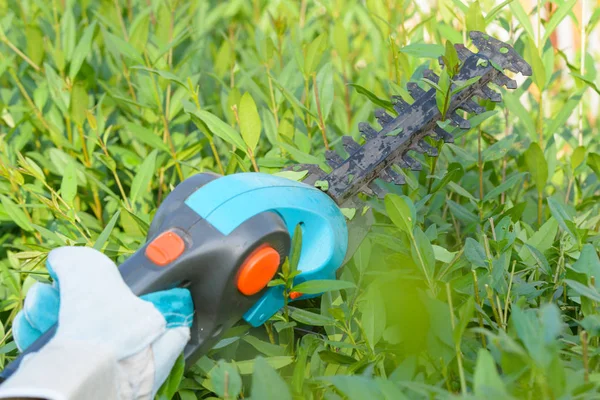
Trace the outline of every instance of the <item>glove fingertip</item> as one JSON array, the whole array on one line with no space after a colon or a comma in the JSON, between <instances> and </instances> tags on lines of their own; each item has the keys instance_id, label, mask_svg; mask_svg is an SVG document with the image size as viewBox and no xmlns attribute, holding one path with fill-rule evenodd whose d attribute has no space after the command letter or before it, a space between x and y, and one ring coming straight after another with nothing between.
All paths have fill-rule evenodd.
<instances>
[{"instance_id":1,"label":"glove fingertip","mask_svg":"<svg viewBox=\"0 0 600 400\"><path fill-rule=\"evenodd\" d=\"M175 288L163 291L155 292L142 296L141 299L151 302L159 312L163 315L167 324L167 328L186 327L192 327L194 307L191 295L188 289L180 288Z\"/></svg>"},{"instance_id":2,"label":"glove fingertip","mask_svg":"<svg viewBox=\"0 0 600 400\"><path fill-rule=\"evenodd\" d=\"M24 312L20 311L16 316L13 322L12 329L13 337L19 351L22 352L25 350L42 335L42 332L34 328L29 322L26 317Z\"/></svg>"},{"instance_id":3,"label":"glove fingertip","mask_svg":"<svg viewBox=\"0 0 600 400\"><path fill-rule=\"evenodd\" d=\"M29 324L38 331L43 332L47 330L58 321L58 317L60 305L60 298L58 289L48 284L44 284L38 282L30 288L25 299L23 310L24 315Z\"/></svg>"}]
</instances>

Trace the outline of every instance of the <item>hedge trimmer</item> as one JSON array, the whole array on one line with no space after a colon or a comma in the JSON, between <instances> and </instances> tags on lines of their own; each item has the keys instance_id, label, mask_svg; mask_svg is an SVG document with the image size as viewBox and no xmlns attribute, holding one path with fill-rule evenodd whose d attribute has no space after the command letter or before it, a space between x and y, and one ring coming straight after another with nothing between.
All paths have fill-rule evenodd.
<instances>
[{"instance_id":1,"label":"hedge trimmer","mask_svg":"<svg viewBox=\"0 0 600 400\"><path fill-rule=\"evenodd\" d=\"M532 69L510 46L480 32L471 32L470 36L479 53L473 53L460 44L455 46L458 61L444 57L442 63L450 75L437 77L431 70L424 73L424 78L432 88L426 91L413 82L408 84L408 91L414 100L412 104L399 97L393 97L393 109L398 115L394 117L379 109L375 114L381 129L377 130L363 122L358 128L366 142L361 146L350 135L342 138L343 149L349 154L345 159L332 150L325 153L328 166L296 165L293 170L308 172L303 182L259 173L244 173L222 176L204 173L193 176L179 184L160 206L150 227L147 243L120 266L120 272L136 296L177 286L188 288L192 294L195 310L191 339L185 350L186 363L190 365L212 348L226 330L242 318L253 326L259 326L272 317L284 304L283 286L268 286L290 252L291 237L298 225L302 230L302 243L294 286L298 291L288 294L291 301L317 296L312 290L300 291L304 282L335 279L335 273L349 253L348 227L340 207L351 202L359 192L381 196L386 193L376 179L399 185L405 183L405 177L398 169L421 170L421 164L407 153L413 151L435 157L439 149L424 139L428 136L438 141L453 142L453 136L444 129L448 124L461 129L470 129L470 123L456 112L460 110L470 114L480 114L486 110L472 99L476 97L497 102L501 100L500 94L489 88L489 82L514 90L516 82L504 74L504 70L529 76ZM44 334L0 374L5 380L13 373L24 355L38 350L54 335L56 325Z\"/></svg>"}]
</instances>

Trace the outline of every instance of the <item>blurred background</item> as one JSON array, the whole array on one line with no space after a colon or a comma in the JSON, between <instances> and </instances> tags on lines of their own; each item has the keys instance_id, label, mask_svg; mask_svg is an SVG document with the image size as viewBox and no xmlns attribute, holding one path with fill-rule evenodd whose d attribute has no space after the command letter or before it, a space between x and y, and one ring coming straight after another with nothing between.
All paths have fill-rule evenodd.
<instances>
[{"instance_id":1,"label":"blurred background","mask_svg":"<svg viewBox=\"0 0 600 400\"><path fill-rule=\"evenodd\" d=\"M350 135L360 142L359 121L375 126L374 109L391 106L392 95L413 102L405 84L415 82L428 91L422 75L425 69L442 70L438 62L447 41L474 49L467 32L481 30L513 46L534 69L531 77L516 76L520 88L502 91L502 103L481 102L487 112L470 118L471 130L452 129L454 144L439 144L442 154L436 159L418 155L423 171L404 171L408 184L389 189L395 202L364 198L365 209L347 210L348 218L371 208L377 221L354 257L340 272L356 289L328 292L322 299L296 303L256 331L242 325L229 332L215 350L182 377L180 370L161 395L165 398L235 398L253 391L253 398L454 398L598 398L600 314L599 214L600 165L599 118L600 9L598 1L344 0L0 0L0 368L17 355L10 327L31 284L49 280L44 264L49 249L70 244L93 246L120 263L142 245L156 208L178 182L202 171L224 174L247 171L275 173L295 163L323 164L327 147L345 156L340 137ZM393 216L410 212L412 225L403 228Z\"/></svg>"}]
</instances>

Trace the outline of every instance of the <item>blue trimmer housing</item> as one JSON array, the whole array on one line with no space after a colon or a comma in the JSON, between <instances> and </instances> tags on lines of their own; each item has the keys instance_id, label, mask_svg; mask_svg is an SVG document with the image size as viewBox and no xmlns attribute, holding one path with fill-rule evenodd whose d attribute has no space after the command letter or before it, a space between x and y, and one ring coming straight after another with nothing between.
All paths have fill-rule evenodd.
<instances>
[{"instance_id":1,"label":"blue trimmer housing","mask_svg":"<svg viewBox=\"0 0 600 400\"><path fill-rule=\"evenodd\" d=\"M222 176L210 173L201 173L186 179L175 188L158 208L148 233L148 242L119 267L124 280L137 296L178 286L189 289L193 298L195 311L190 341L184 350L187 366L191 365L217 343L223 332L242 318L255 327L264 323L284 305L283 287L267 287L270 276L250 293L243 293L239 285L242 271L257 253L267 248L272 274L276 272L290 252L290 239L297 225L301 226L303 234L302 246L298 269L301 273L295 279L296 284L311 280L335 279L335 271L342 265L348 246L348 233L344 216L333 200L325 193L311 186L281 177L258 173L244 173ZM54 334L57 327L53 326L0 373L0 378L6 379L15 371L24 355L39 350ZM295 299L310 297L304 295Z\"/></svg>"}]
</instances>

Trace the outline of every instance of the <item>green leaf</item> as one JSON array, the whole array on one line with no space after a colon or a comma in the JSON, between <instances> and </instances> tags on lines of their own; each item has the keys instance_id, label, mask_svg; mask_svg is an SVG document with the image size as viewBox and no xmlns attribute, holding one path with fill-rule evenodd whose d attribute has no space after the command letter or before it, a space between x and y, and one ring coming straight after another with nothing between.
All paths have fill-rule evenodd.
<instances>
[{"instance_id":1,"label":"green leaf","mask_svg":"<svg viewBox=\"0 0 600 400\"><path fill-rule=\"evenodd\" d=\"M183 354L177 358L174 366L169 375L158 391L157 394L158 400L171 400L175 394L183 377L183 374L185 366L185 360Z\"/></svg>"},{"instance_id":2,"label":"green leaf","mask_svg":"<svg viewBox=\"0 0 600 400\"><path fill-rule=\"evenodd\" d=\"M570 234L574 239L578 238L575 225L572 220L572 218L567 212L562 204L554 197L548 197L547 201L552 215L557 221L559 225L562 229Z\"/></svg>"},{"instance_id":3,"label":"green leaf","mask_svg":"<svg viewBox=\"0 0 600 400\"><path fill-rule=\"evenodd\" d=\"M307 48L306 55L304 59L304 74L307 76L311 75L316 69L321 59L327 44L327 34L321 34L310 43Z\"/></svg>"},{"instance_id":4,"label":"green leaf","mask_svg":"<svg viewBox=\"0 0 600 400\"><path fill-rule=\"evenodd\" d=\"M525 107L523 107L518 94L512 93L510 91L506 91L503 95L503 101L509 111L517 117L516 120L524 125L526 130L529 135L530 139L537 140L537 132L533 118Z\"/></svg>"},{"instance_id":5,"label":"green leaf","mask_svg":"<svg viewBox=\"0 0 600 400\"><path fill-rule=\"evenodd\" d=\"M175 83L185 89L189 89L185 82L181 80L178 76L170 72L161 70L154 69L143 66L132 66L131 69L134 70L141 70L146 71L159 76L171 82Z\"/></svg>"},{"instance_id":6,"label":"green leaf","mask_svg":"<svg viewBox=\"0 0 600 400\"><path fill-rule=\"evenodd\" d=\"M249 344L257 350L263 354L267 356L285 356L285 348L281 346L267 342L261 340L251 335L247 335L243 337L243 340Z\"/></svg>"},{"instance_id":7,"label":"green leaf","mask_svg":"<svg viewBox=\"0 0 600 400\"><path fill-rule=\"evenodd\" d=\"M327 121L331 111L334 99L334 86L333 69L331 63L326 63L319 71L316 78L319 97L319 102L321 109L321 111L324 121ZM319 113L316 110L316 103L315 91L312 89L312 94L313 104L315 108L315 113Z\"/></svg>"},{"instance_id":8,"label":"green leaf","mask_svg":"<svg viewBox=\"0 0 600 400\"><path fill-rule=\"evenodd\" d=\"M445 43L445 50L443 58L444 59L445 67L443 71L447 71L450 78L454 77L458 71L459 63L460 65L460 60L458 54L454 45L451 41L447 40ZM445 89L441 84L440 86ZM441 81L441 75L440 78Z\"/></svg>"},{"instance_id":9,"label":"green leaf","mask_svg":"<svg viewBox=\"0 0 600 400\"><path fill-rule=\"evenodd\" d=\"M536 248L526 243L524 247L529 251L534 262L533 264L542 270L547 275L551 276L552 272L547 260L543 254Z\"/></svg>"},{"instance_id":10,"label":"green leaf","mask_svg":"<svg viewBox=\"0 0 600 400\"><path fill-rule=\"evenodd\" d=\"M487 256L483 247L481 244L472 238L468 237L466 240L464 250L464 254L467 259L476 267L487 267L488 265Z\"/></svg>"},{"instance_id":11,"label":"green leaf","mask_svg":"<svg viewBox=\"0 0 600 400\"><path fill-rule=\"evenodd\" d=\"M220 397L224 397L226 393L230 398L234 399L238 397L242 390L242 380L237 368L233 365L222 360L219 360L216 366L209 372L208 377L210 381L212 391Z\"/></svg>"},{"instance_id":12,"label":"green leaf","mask_svg":"<svg viewBox=\"0 0 600 400\"><path fill-rule=\"evenodd\" d=\"M453 201L448 199L446 202L453 215L462 221L468 224L480 222L478 216L472 211L470 211L465 207Z\"/></svg>"},{"instance_id":13,"label":"green leaf","mask_svg":"<svg viewBox=\"0 0 600 400\"><path fill-rule=\"evenodd\" d=\"M384 199L386 211L387 211L388 215L394 224L401 230L412 236L412 233L416 218L416 211L412 202L407 196L400 196L393 194L387 194Z\"/></svg>"},{"instance_id":14,"label":"green leaf","mask_svg":"<svg viewBox=\"0 0 600 400\"><path fill-rule=\"evenodd\" d=\"M25 35L27 42L27 46L26 53L29 57L36 65L40 65L43 60L45 54L44 43L44 36L42 31L39 27L32 25L28 24L25 29Z\"/></svg>"},{"instance_id":15,"label":"green leaf","mask_svg":"<svg viewBox=\"0 0 600 400\"><path fill-rule=\"evenodd\" d=\"M435 260L440 261L446 263L451 263L454 258L457 252L451 252L441 246L433 245L432 246L434 252Z\"/></svg>"},{"instance_id":16,"label":"green leaf","mask_svg":"<svg viewBox=\"0 0 600 400\"><path fill-rule=\"evenodd\" d=\"M529 37L526 43L525 50L525 58L527 62L531 65L533 72L533 80L537 87L541 90L545 89L546 77L546 73L545 68L540 55L539 51L531 37ZM514 2L510 5L518 3Z\"/></svg>"},{"instance_id":17,"label":"green leaf","mask_svg":"<svg viewBox=\"0 0 600 400\"><path fill-rule=\"evenodd\" d=\"M82 36L75 48L71 61L69 69L69 76L71 80L74 80L78 73L84 61L90 53L92 48L92 42L96 26L96 21L93 21L84 31Z\"/></svg>"},{"instance_id":18,"label":"green leaf","mask_svg":"<svg viewBox=\"0 0 600 400\"><path fill-rule=\"evenodd\" d=\"M357 287L351 282L339 280L310 280L293 286L293 290L301 293L308 294L320 294L329 291L349 289Z\"/></svg>"},{"instance_id":19,"label":"green leaf","mask_svg":"<svg viewBox=\"0 0 600 400\"><path fill-rule=\"evenodd\" d=\"M557 3L559 7L553 11L552 16L546 25L544 26L545 30L544 35L540 43L541 43L542 48L547 40L560 23L570 12L577 2L577 0L565 0L567 1Z\"/></svg>"},{"instance_id":20,"label":"green leaf","mask_svg":"<svg viewBox=\"0 0 600 400\"><path fill-rule=\"evenodd\" d=\"M290 364L294 361L293 357L289 356L279 356L275 357L271 357L264 359L271 368L278 369L282 368ZM256 368L255 364L257 359L255 360L235 361L235 365L236 365L241 375L245 375L252 374Z\"/></svg>"},{"instance_id":21,"label":"green leaf","mask_svg":"<svg viewBox=\"0 0 600 400\"><path fill-rule=\"evenodd\" d=\"M369 262L371 258L371 252L372 248L370 240L367 238L365 238L358 248L353 256L354 263L358 269L363 274L368 268Z\"/></svg>"},{"instance_id":22,"label":"green leaf","mask_svg":"<svg viewBox=\"0 0 600 400\"><path fill-rule=\"evenodd\" d=\"M497 5L485 15L485 23L486 27L488 25L496 19L496 15L501 11L503 10L505 6L510 4L510 3L515 0L505 0L505 1Z\"/></svg>"},{"instance_id":23,"label":"green leaf","mask_svg":"<svg viewBox=\"0 0 600 400\"><path fill-rule=\"evenodd\" d=\"M5 196L0 195L1 202L8 217L14 222L22 229L29 232L33 230L30 222L24 211L18 206L9 198Z\"/></svg>"},{"instance_id":24,"label":"green leaf","mask_svg":"<svg viewBox=\"0 0 600 400\"><path fill-rule=\"evenodd\" d=\"M74 48L75 48L76 28L75 18L72 11L70 7L67 7L62 17L60 26L61 34L61 49L67 61L71 60Z\"/></svg>"},{"instance_id":25,"label":"green leaf","mask_svg":"<svg viewBox=\"0 0 600 400\"><path fill-rule=\"evenodd\" d=\"M596 288L600 290L600 260L594 246L588 243L583 246L582 250L578 259L570 268L572 270L578 273L582 274L586 276L588 282L593 276L596 281Z\"/></svg>"},{"instance_id":26,"label":"green leaf","mask_svg":"<svg viewBox=\"0 0 600 400\"><path fill-rule=\"evenodd\" d=\"M266 360L261 357L257 357L255 361L254 370L252 380L251 395L253 399L272 399L291 400L292 398L288 387L286 383Z\"/></svg>"},{"instance_id":27,"label":"green leaf","mask_svg":"<svg viewBox=\"0 0 600 400\"><path fill-rule=\"evenodd\" d=\"M370 101L376 105L384 108L390 111L394 112L393 105L390 101L382 99L378 97L374 94L362 86L357 84L349 83L347 85L355 88L358 93L363 95L367 97Z\"/></svg>"},{"instance_id":28,"label":"green leaf","mask_svg":"<svg viewBox=\"0 0 600 400\"><path fill-rule=\"evenodd\" d=\"M132 60L139 64L144 64L145 62L140 53L129 43L117 36L107 31L109 30L103 29L103 35L105 40L108 48L122 56L127 59Z\"/></svg>"},{"instance_id":29,"label":"green leaf","mask_svg":"<svg viewBox=\"0 0 600 400\"><path fill-rule=\"evenodd\" d=\"M333 30L333 39L334 47L340 59L344 61L348 59L349 49L348 39L348 35L342 18L336 20Z\"/></svg>"},{"instance_id":30,"label":"green leaf","mask_svg":"<svg viewBox=\"0 0 600 400\"><path fill-rule=\"evenodd\" d=\"M251 95L247 92L241 97L239 109L239 119L241 134L244 141L249 149L254 152L258 144L262 127L261 126L261 122L256 105Z\"/></svg>"},{"instance_id":31,"label":"green leaf","mask_svg":"<svg viewBox=\"0 0 600 400\"><path fill-rule=\"evenodd\" d=\"M290 258L289 260L290 272L293 273L297 271L302 252L302 242L303 232L301 224L296 224L292 238L290 253Z\"/></svg>"},{"instance_id":32,"label":"green leaf","mask_svg":"<svg viewBox=\"0 0 600 400\"><path fill-rule=\"evenodd\" d=\"M464 175L464 170L461 164L457 163L451 163L448 167L448 169L444 177L440 180L436 184L433 188L431 193L437 192L438 190L447 186L449 182L456 182L460 180Z\"/></svg>"},{"instance_id":33,"label":"green leaf","mask_svg":"<svg viewBox=\"0 0 600 400\"><path fill-rule=\"evenodd\" d=\"M579 147L575 148L573 152L571 157L571 161L570 166L571 164L572 173L575 173L576 168L582 164L585 158L586 154L586 148L583 146L577 146ZM600 172L600 156L598 156L598 162L597 164L599 169L598 172ZM600 174L597 174L597 176L600 176Z\"/></svg>"},{"instance_id":34,"label":"green leaf","mask_svg":"<svg viewBox=\"0 0 600 400\"><path fill-rule=\"evenodd\" d=\"M73 120L77 125L82 126L85 122L88 103L88 93L83 83L77 83L72 86L71 92L70 107L71 116ZM80 145L84 146L85 142Z\"/></svg>"},{"instance_id":35,"label":"green leaf","mask_svg":"<svg viewBox=\"0 0 600 400\"><path fill-rule=\"evenodd\" d=\"M451 91L451 95L458 93L474 84L480 80L481 76L475 76L471 78L470 78L465 81L455 80L454 83L458 86Z\"/></svg>"},{"instance_id":36,"label":"green leaf","mask_svg":"<svg viewBox=\"0 0 600 400\"><path fill-rule=\"evenodd\" d=\"M474 297L470 296L460 309L459 314L460 318L458 323L455 328L453 332L453 339L456 346L460 346L464 332L467 326L473 317L475 306Z\"/></svg>"},{"instance_id":37,"label":"green leaf","mask_svg":"<svg viewBox=\"0 0 600 400\"><path fill-rule=\"evenodd\" d=\"M470 6L465 16L467 28L468 31L479 31L484 32L486 24L483 15L479 1L474 1Z\"/></svg>"},{"instance_id":38,"label":"green leaf","mask_svg":"<svg viewBox=\"0 0 600 400\"><path fill-rule=\"evenodd\" d=\"M323 191L327 191L329 188L329 182L325 180L316 180L314 184L315 187Z\"/></svg>"},{"instance_id":39,"label":"green leaf","mask_svg":"<svg viewBox=\"0 0 600 400\"><path fill-rule=\"evenodd\" d=\"M362 299L362 303L360 308L361 312L361 323L368 342L373 351L381 338L386 326L386 307L384 299L377 287L371 286Z\"/></svg>"},{"instance_id":40,"label":"green leaf","mask_svg":"<svg viewBox=\"0 0 600 400\"><path fill-rule=\"evenodd\" d=\"M522 27L528 35L529 38L534 38L535 36L533 28L529 17L523 8L523 7L519 1L514 1L510 3L511 10L514 16L519 22L520 27Z\"/></svg>"},{"instance_id":41,"label":"green leaf","mask_svg":"<svg viewBox=\"0 0 600 400\"><path fill-rule=\"evenodd\" d=\"M587 165L593 170L599 180L600 178L600 155L596 153L591 152L588 154L587 161Z\"/></svg>"},{"instance_id":42,"label":"green leaf","mask_svg":"<svg viewBox=\"0 0 600 400\"><path fill-rule=\"evenodd\" d=\"M340 208L340 210L345 217L345 218L349 220L349 221L353 219L356 214L356 209L354 208Z\"/></svg>"},{"instance_id":43,"label":"green leaf","mask_svg":"<svg viewBox=\"0 0 600 400\"><path fill-rule=\"evenodd\" d=\"M518 252L519 256L525 264L530 265L536 261L533 254L527 248L528 245L536 249L543 254L545 252L549 250L552 246L558 230L558 223L556 219L551 218L543 224L538 231L525 242L525 246Z\"/></svg>"},{"instance_id":44,"label":"green leaf","mask_svg":"<svg viewBox=\"0 0 600 400\"><path fill-rule=\"evenodd\" d=\"M132 204L135 204L138 198L148 187L154 175L155 167L156 162L157 150L153 150L149 155L138 168L138 170L132 182L130 192L130 200Z\"/></svg>"},{"instance_id":45,"label":"green leaf","mask_svg":"<svg viewBox=\"0 0 600 400\"><path fill-rule=\"evenodd\" d=\"M308 172L307 170L303 171L291 171L287 170L289 171L281 171L277 173L273 174L273 175L300 182L301 181L307 176Z\"/></svg>"},{"instance_id":46,"label":"green leaf","mask_svg":"<svg viewBox=\"0 0 600 400\"><path fill-rule=\"evenodd\" d=\"M579 295L586 297L593 301L600 302L600 294L597 289L589 285L585 285L581 283L574 280L566 279L565 278L564 282Z\"/></svg>"},{"instance_id":47,"label":"green leaf","mask_svg":"<svg viewBox=\"0 0 600 400\"><path fill-rule=\"evenodd\" d=\"M297 308L293 308L290 315L291 318L303 324L311 326L323 326L334 325L335 321L331 318L302 309Z\"/></svg>"},{"instance_id":48,"label":"green leaf","mask_svg":"<svg viewBox=\"0 0 600 400\"><path fill-rule=\"evenodd\" d=\"M412 243L411 250L412 258L415 264L422 266L424 275L427 280L433 276L435 271L435 257L433 249L429 239L421 229L418 226L414 228L414 243Z\"/></svg>"},{"instance_id":49,"label":"green leaf","mask_svg":"<svg viewBox=\"0 0 600 400\"><path fill-rule=\"evenodd\" d=\"M167 153L170 153L170 150L166 143L163 142L161 138L152 131L140 125L135 123L128 122L124 125L126 130L132 133L134 137L152 148L159 149Z\"/></svg>"},{"instance_id":50,"label":"green leaf","mask_svg":"<svg viewBox=\"0 0 600 400\"><path fill-rule=\"evenodd\" d=\"M437 44L415 43L403 47L398 51L411 56L423 58L431 58L436 59L444 54L444 46Z\"/></svg>"},{"instance_id":51,"label":"green leaf","mask_svg":"<svg viewBox=\"0 0 600 400\"><path fill-rule=\"evenodd\" d=\"M493 144L483 151L482 156L483 160L487 162L491 161L495 161L504 157L512 147L516 138L516 135L510 135Z\"/></svg>"},{"instance_id":52,"label":"green leaf","mask_svg":"<svg viewBox=\"0 0 600 400\"><path fill-rule=\"evenodd\" d=\"M73 205L73 201L77 193L77 175L75 166L74 161L70 161L67 165L64 171L60 190L61 196L65 202L71 206Z\"/></svg>"},{"instance_id":53,"label":"green leaf","mask_svg":"<svg viewBox=\"0 0 600 400\"><path fill-rule=\"evenodd\" d=\"M577 106L579 105L583 95L583 91L579 91L570 96L566 102L562 103L560 109L556 114L545 130L545 134L547 137L552 135L559 134L563 128L565 128L567 120L571 115Z\"/></svg>"},{"instance_id":54,"label":"green leaf","mask_svg":"<svg viewBox=\"0 0 600 400\"><path fill-rule=\"evenodd\" d=\"M479 349L474 374L474 392L479 397L492 400L497 399L506 399L510 397L496 367L496 364L490 352L486 349Z\"/></svg>"},{"instance_id":55,"label":"green leaf","mask_svg":"<svg viewBox=\"0 0 600 400\"><path fill-rule=\"evenodd\" d=\"M524 155L526 164L531 175L532 180L536 187L539 195L541 196L548 180L548 166L543 152L538 143L532 143Z\"/></svg>"},{"instance_id":56,"label":"green leaf","mask_svg":"<svg viewBox=\"0 0 600 400\"><path fill-rule=\"evenodd\" d=\"M44 69L49 88L52 95L53 101L62 112L66 114L68 110L68 106L70 103L70 97L69 93L66 89L63 80L48 63L44 63Z\"/></svg>"},{"instance_id":57,"label":"green leaf","mask_svg":"<svg viewBox=\"0 0 600 400\"><path fill-rule=\"evenodd\" d=\"M338 375L334 376L325 376L319 379L332 383L348 400L383 399L381 392L377 387L376 382L370 377L358 375L354 376L346 375ZM391 399L384 399L387 400L393 400Z\"/></svg>"},{"instance_id":58,"label":"green leaf","mask_svg":"<svg viewBox=\"0 0 600 400\"><path fill-rule=\"evenodd\" d=\"M108 223L96 240L94 244L93 248L97 250L102 251L104 245L108 240L113 229L120 216L120 210L117 210Z\"/></svg>"},{"instance_id":59,"label":"green leaf","mask_svg":"<svg viewBox=\"0 0 600 400\"><path fill-rule=\"evenodd\" d=\"M242 150L247 153L247 149L245 143L239 133L229 125L224 122L215 115L203 110L193 110L184 106L185 111L189 114L194 116L206 124L206 125L211 132L226 142ZM201 129L204 127L197 126Z\"/></svg>"},{"instance_id":60,"label":"green leaf","mask_svg":"<svg viewBox=\"0 0 600 400\"><path fill-rule=\"evenodd\" d=\"M521 183L521 180L529 173L523 172L524 173L519 173L509 178L503 183L493 188L492 190L485 194L483 201L486 202L491 200L508 190L514 188Z\"/></svg>"},{"instance_id":61,"label":"green leaf","mask_svg":"<svg viewBox=\"0 0 600 400\"><path fill-rule=\"evenodd\" d=\"M318 354L321 360L327 363L333 364L348 365L356 363L358 361L354 358L344 354L326 350L321 350Z\"/></svg>"}]
</instances>

